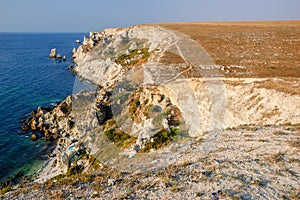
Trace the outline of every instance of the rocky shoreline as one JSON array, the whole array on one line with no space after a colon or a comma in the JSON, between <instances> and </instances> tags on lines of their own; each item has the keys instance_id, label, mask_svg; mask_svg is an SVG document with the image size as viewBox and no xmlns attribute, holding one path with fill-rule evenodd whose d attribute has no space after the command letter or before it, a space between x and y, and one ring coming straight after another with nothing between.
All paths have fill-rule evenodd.
<instances>
[{"instance_id":1,"label":"rocky shoreline","mask_svg":"<svg viewBox=\"0 0 300 200\"><path fill-rule=\"evenodd\" d=\"M76 65L73 69L79 77L90 81L93 89L81 91L68 97L53 108L37 108L23 123L22 130L32 130L31 139L43 139L56 142L56 146L43 169L34 179L31 188L35 191L29 195L27 189L14 190L4 197L15 198L24 198L24 192L33 198L38 197L38 191L43 190L41 198L97 198L101 199L114 198L156 198L160 197L173 198L254 198L270 194L277 198L282 197L286 188L288 196L297 195L299 164L299 123L300 117L298 113L300 96L289 91L264 88L263 84L281 81L276 79L240 78L225 78L219 76L220 67L215 65L199 45L185 35L158 27L148 26L136 26L122 29L107 29L101 32L91 32L89 37L85 37L81 46L73 50L73 58ZM296 88L298 84L292 79L283 82ZM276 182L276 175L281 178ZM290 180L285 179L291 174Z\"/></svg>"}]
</instances>

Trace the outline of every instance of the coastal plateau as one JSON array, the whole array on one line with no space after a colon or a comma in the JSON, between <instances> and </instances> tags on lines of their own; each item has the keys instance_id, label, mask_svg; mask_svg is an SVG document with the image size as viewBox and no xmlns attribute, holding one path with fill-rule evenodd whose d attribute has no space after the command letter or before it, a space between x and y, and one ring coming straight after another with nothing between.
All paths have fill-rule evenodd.
<instances>
[{"instance_id":1,"label":"coastal plateau","mask_svg":"<svg viewBox=\"0 0 300 200\"><path fill-rule=\"evenodd\" d=\"M126 28L107 29L97 32L91 32L77 49L73 49L74 71L79 79L85 81L88 86L79 92L71 95L51 109L40 107L25 120L22 129L33 131L32 139L43 139L56 142L55 147L43 169L32 179L11 186L8 182L2 185L2 198L17 199L31 198L46 199L52 198L63 199L91 198L100 199L114 198L119 199L182 199L300 199L300 152L300 118L299 63L300 25L299 21L286 22L208 23L182 23L151 25L139 25ZM75 83L74 89L80 86Z\"/></svg>"}]
</instances>

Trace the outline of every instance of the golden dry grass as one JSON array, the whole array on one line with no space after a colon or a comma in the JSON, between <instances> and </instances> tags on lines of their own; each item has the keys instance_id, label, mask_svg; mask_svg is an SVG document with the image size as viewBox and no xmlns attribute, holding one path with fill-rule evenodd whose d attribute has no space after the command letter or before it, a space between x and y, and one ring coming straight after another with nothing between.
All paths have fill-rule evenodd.
<instances>
[{"instance_id":1,"label":"golden dry grass","mask_svg":"<svg viewBox=\"0 0 300 200\"><path fill-rule=\"evenodd\" d=\"M295 95L300 95L300 88L298 83L299 81L295 79L286 78L280 81L271 80L262 82L256 82L257 88L263 88L276 90L281 92L290 94Z\"/></svg>"},{"instance_id":2,"label":"golden dry grass","mask_svg":"<svg viewBox=\"0 0 300 200\"><path fill-rule=\"evenodd\" d=\"M167 64L171 63L176 64L181 64L185 63L184 59L180 56L169 51L166 51L160 60L161 63L163 64Z\"/></svg>"},{"instance_id":3,"label":"golden dry grass","mask_svg":"<svg viewBox=\"0 0 300 200\"><path fill-rule=\"evenodd\" d=\"M188 35L200 44L211 56L217 65L230 66L230 65L245 66L247 69L239 69L239 71L243 71L252 72L252 75L246 74L230 73L225 76L228 77L287 77L300 77L300 20L298 21L272 21L250 22L226 22L222 23L218 22L204 23L176 23L158 24L162 27L178 31Z\"/></svg>"}]
</instances>

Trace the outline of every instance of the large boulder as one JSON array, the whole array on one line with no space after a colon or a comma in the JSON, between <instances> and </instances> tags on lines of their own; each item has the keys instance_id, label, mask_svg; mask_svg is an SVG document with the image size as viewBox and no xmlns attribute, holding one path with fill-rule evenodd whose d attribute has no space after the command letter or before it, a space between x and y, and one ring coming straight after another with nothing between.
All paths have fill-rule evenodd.
<instances>
[{"instance_id":1,"label":"large boulder","mask_svg":"<svg viewBox=\"0 0 300 200\"><path fill-rule=\"evenodd\" d=\"M35 119L34 118L31 122L31 126L30 124L31 130L35 131L36 129L37 131L37 123Z\"/></svg>"}]
</instances>

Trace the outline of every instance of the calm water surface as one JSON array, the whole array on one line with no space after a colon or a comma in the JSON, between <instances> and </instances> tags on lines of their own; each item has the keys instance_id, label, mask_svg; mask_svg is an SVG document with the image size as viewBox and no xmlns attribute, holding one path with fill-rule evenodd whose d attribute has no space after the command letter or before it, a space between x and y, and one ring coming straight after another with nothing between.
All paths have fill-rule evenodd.
<instances>
[{"instance_id":1,"label":"calm water surface","mask_svg":"<svg viewBox=\"0 0 300 200\"><path fill-rule=\"evenodd\" d=\"M42 141L31 141L28 135L24 134L18 134L21 125L20 120L33 110L40 106L46 106L61 101L68 95L72 93L73 85L75 77L71 71L67 70L67 66L71 63L71 52L73 47L77 47L74 40L83 38L84 33L60 34L36 34L6 33L0 33L0 180L7 178L13 174L20 171L26 174L31 174L38 170L45 159L44 155L48 144ZM58 53L67 56L67 62L57 62L56 60L48 58L51 48L57 48Z\"/></svg>"}]
</instances>

